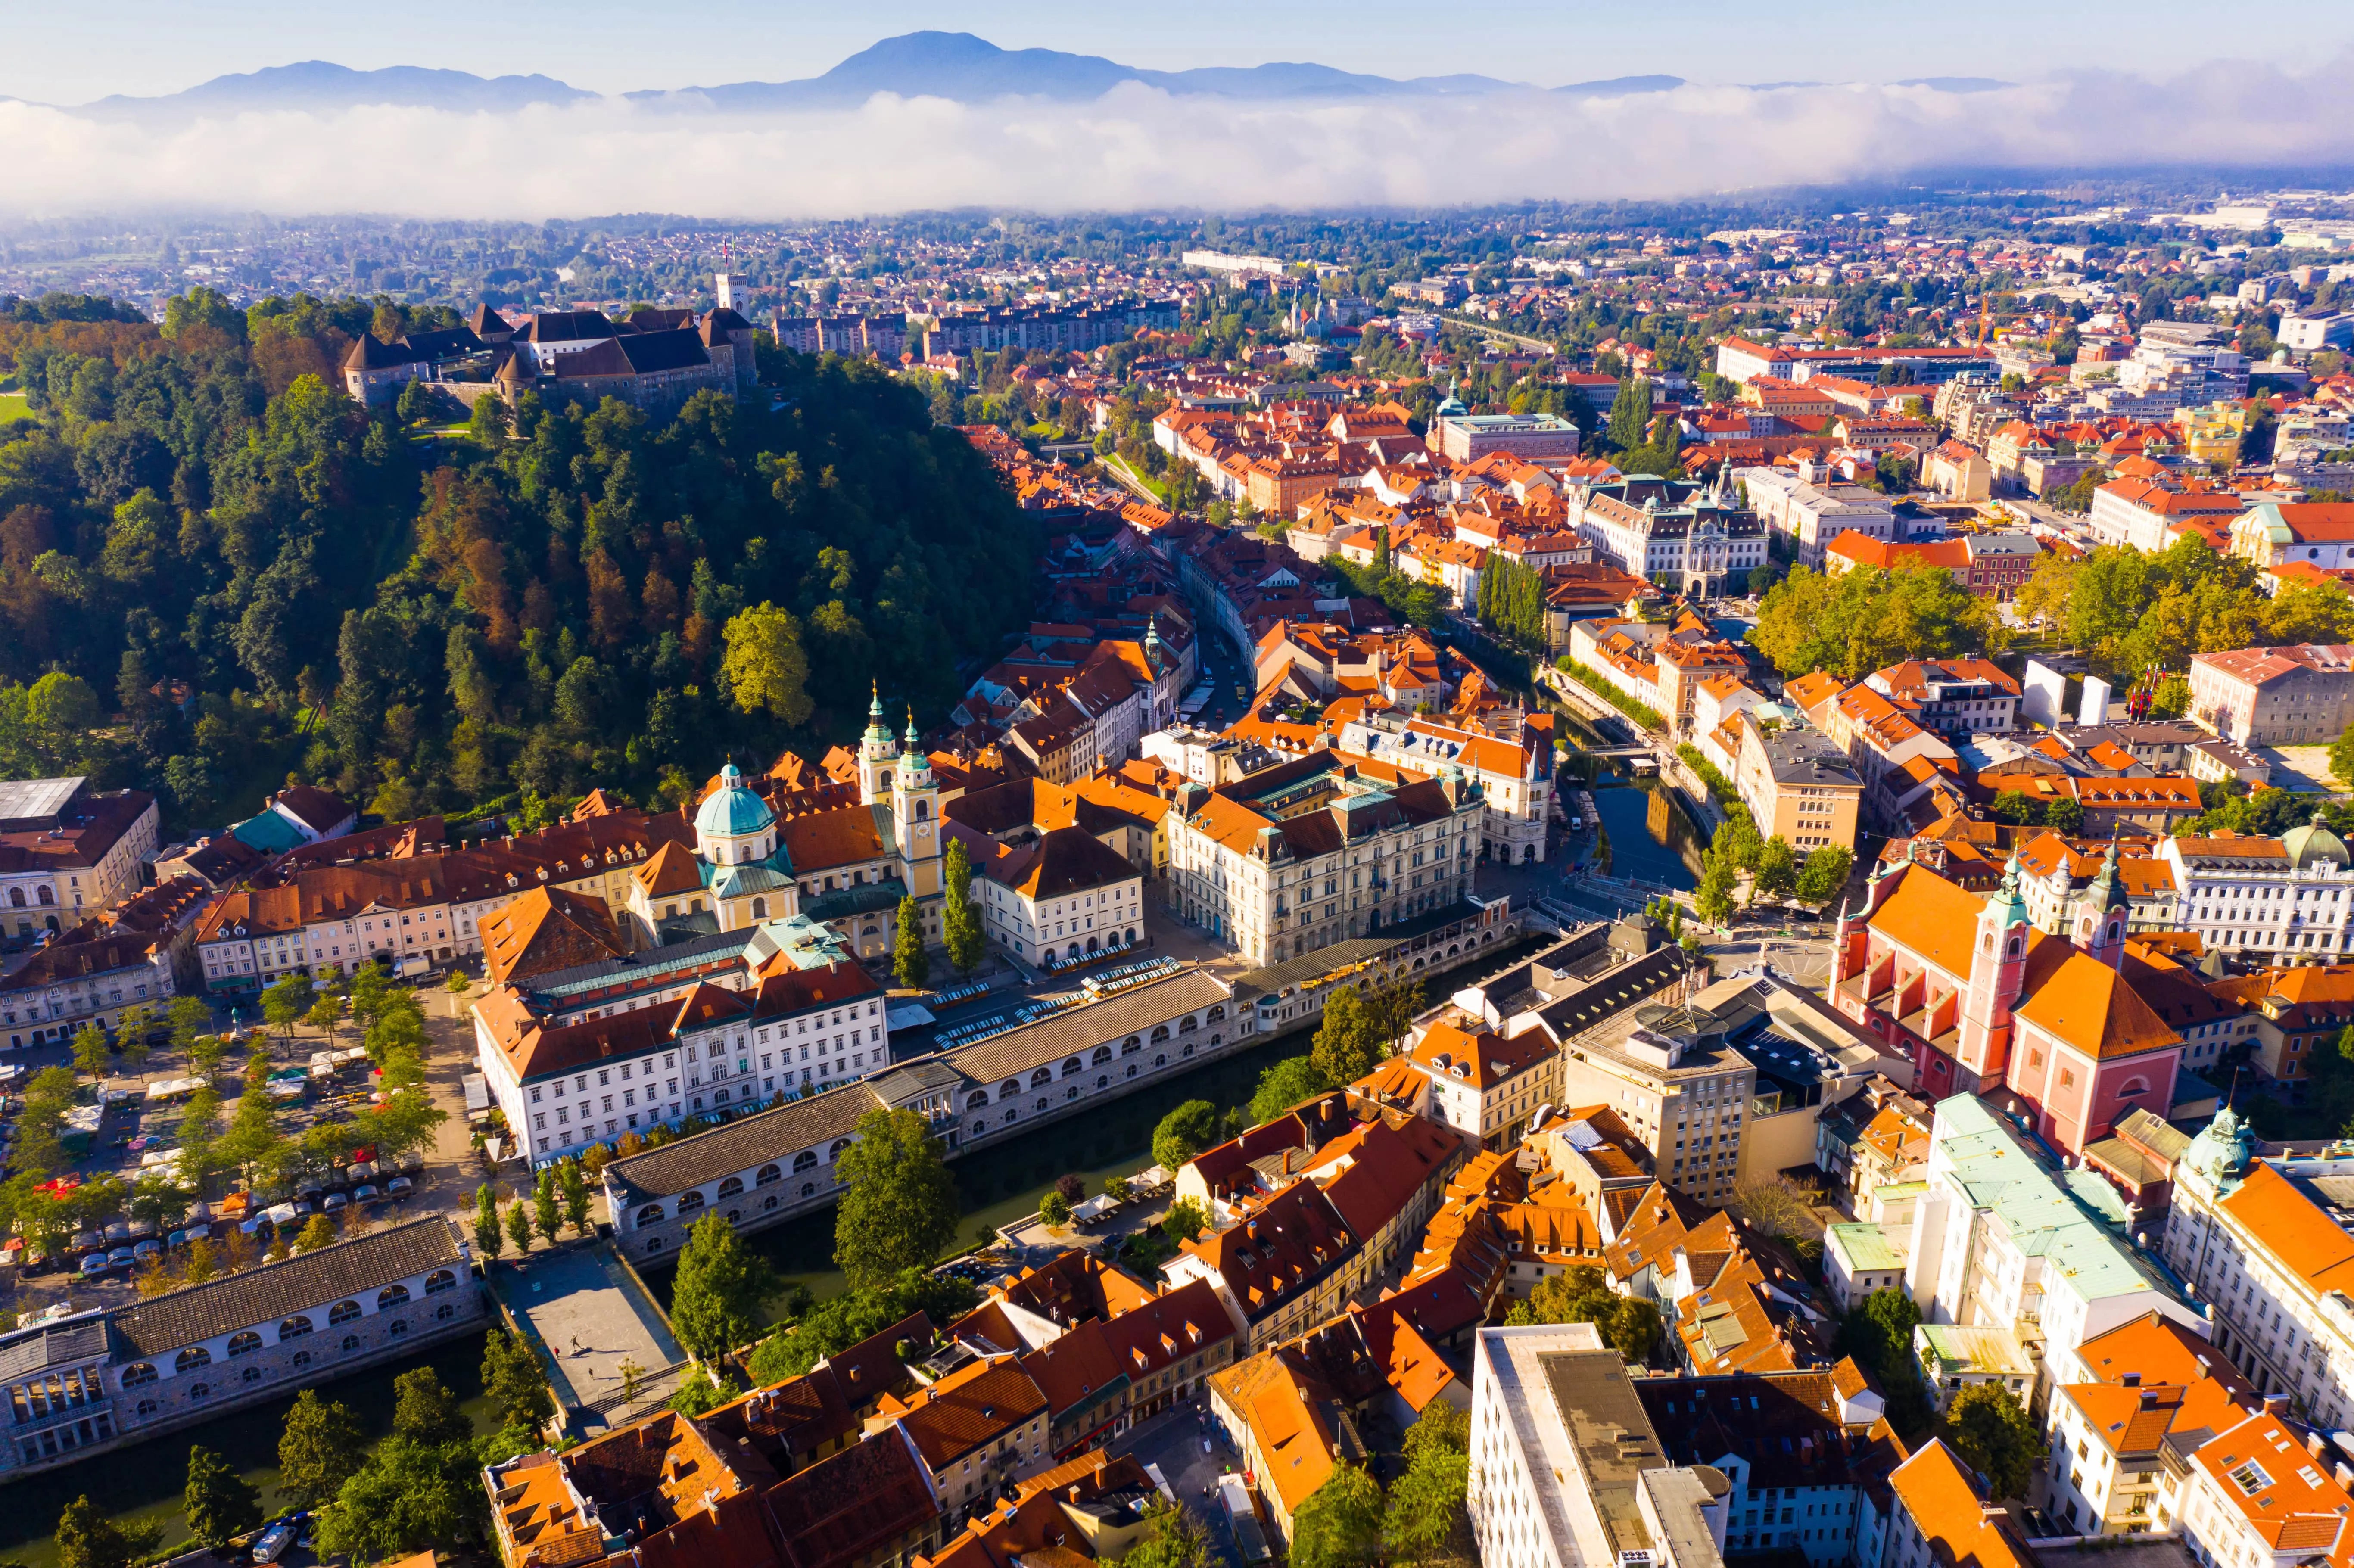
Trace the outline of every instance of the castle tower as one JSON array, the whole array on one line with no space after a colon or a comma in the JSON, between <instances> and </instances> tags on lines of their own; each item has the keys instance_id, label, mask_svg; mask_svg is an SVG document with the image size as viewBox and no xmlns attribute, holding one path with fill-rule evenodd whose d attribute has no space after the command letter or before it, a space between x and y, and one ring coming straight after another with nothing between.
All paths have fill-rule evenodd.
<instances>
[{"instance_id":1,"label":"castle tower","mask_svg":"<svg viewBox=\"0 0 2354 1568\"><path fill-rule=\"evenodd\" d=\"M938 788L910 713L901 758L892 779L891 799L896 842L908 891L920 900L939 895L943 888Z\"/></svg>"},{"instance_id":2,"label":"castle tower","mask_svg":"<svg viewBox=\"0 0 2354 1568\"><path fill-rule=\"evenodd\" d=\"M2027 907L2019 887L2020 869L2015 853L2008 863L2000 888L1988 897L1976 921L1970 972L1959 1004L1957 1056L1961 1065L1985 1081L1998 1081L2004 1075L2012 1030L2012 1010L2023 988L2024 964L2032 929Z\"/></svg>"},{"instance_id":3,"label":"castle tower","mask_svg":"<svg viewBox=\"0 0 2354 1568\"><path fill-rule=\"evenodd\" d=\"M898 755L885 722L877 687L871 687L870 723L862 738L858 767L862 803L872 805L881 800L891 791L893 768Z\"/></svg>"},{"instance_id":4,"label":"castle tower","mask_svg":"<svg viewBox=\"0 0 2354 1568\"><path fill-rule=\"evenodd\" d=\"M2114 969L2121 967L2126 934L2129 925L2130 899L2119 875L2119 851L2114 837L2101 870L2076 903L2071 935L2076 946L2092 957Z\"/></svg>"}]
</instances>

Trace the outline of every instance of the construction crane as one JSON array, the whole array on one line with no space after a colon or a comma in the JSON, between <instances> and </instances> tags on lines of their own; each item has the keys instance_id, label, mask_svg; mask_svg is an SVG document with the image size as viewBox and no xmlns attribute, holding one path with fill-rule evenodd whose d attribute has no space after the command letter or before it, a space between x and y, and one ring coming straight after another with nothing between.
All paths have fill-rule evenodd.
<instances>
[{"instance_id":1,"label":"construction crane","mask_svg":"<svg viewBox=\"0 0 2354 1568\"><path fill-rule=\"evenodd\" d=\"M1990 323L1991 295L1989 291L1982 291L1978 327L1973 345L1974 352L1983 350Z\"/></svg>"}]
</instances>

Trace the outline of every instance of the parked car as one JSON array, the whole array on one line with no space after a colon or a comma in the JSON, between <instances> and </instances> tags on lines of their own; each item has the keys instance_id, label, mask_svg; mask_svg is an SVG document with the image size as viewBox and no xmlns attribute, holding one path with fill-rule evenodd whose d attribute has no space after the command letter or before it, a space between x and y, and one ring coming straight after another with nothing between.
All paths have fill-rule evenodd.
<instances>
[{"instance_id":1,"label":"parked car","mask_svg":"<svg viewBox=\"0 0 2354 1568\"><path fill-rule=\"evenodd\" d=\"M135 1261L132 1246L125 1245L114 1248L106 1256L107 1266L111 1269L129 1269Z\"/></svg>"},{"instance_id":2,"label":"parked car","mask_svg":"<svg viewBox=\"0 0 2354 1568\"><path fill-rule=\"evenodd\" d=\"M293 1191L294 1195L297 1199L307 1197L314 1198L320 1195L323 1190L322 1181L314 1177L305 1177L295 1184Z\"/></svg>"},{"instance_id":3,"label":"parked car","mask_svg":"<svg viewBox=\"0 0 2354 1568\"><path fill-rule=\"evenodd\" d=\"M364 1182L372 1181L378 1175L378 1167L371 1160L358 1160L350 1167L348 1173L351 1180L355 1182Z\"/></svg>"},{"instance_id":4,"label":"parked car","mask_svg":"<svg viewBox=\"0 0 2354 1568\"><path fill-rule=\"evenodd\" d=\"M387 1195L393 1200L406 1199L413 1194L415 1189L414 1182L407 1176L395 1176L386 1185Z\"/></svg>"},{"instance_id":5,"label":"parked car","mask_svg":"<svg viewBox=\"0 0 2354 1568\"><path fill-rule=\"evenodd\" d=\"M100 1233L86 1231L74 1234L69 1245L71 1251L77 1254L93 1251L103 1252L106 1246L105 1239Z\"/></svg>"},{"instance_id":6,"label":"parked car","mask_svg":"<svg viewBox=\"0 0 2354 1568\"><path fill-rule=\"evenodd\" d=\"M101 1277L108 1270L108 1261L104 1253L91 1253L81 1260L79 1271L84 1279Z\"/></svg>"},{"instance_id":7,"label":"parked car","mask_svg":"<svg viewBox=\"0 0 2354 1568\"><path fill-rule=\"evenodd\" d=\"M292 1542L297 1532L293 1522L281 1520L262 1532L252 1549L252 1561L257 1563L274 1563Z\"/></svg>"},{"instance_id":8,"label":"parked car","mask_svg":"<svg viewBox=\"0 0 2354 1568\"><path fill-rule=\"evenodd\" d=\"M143 1238L153 1238L158 1234L159 1227L154 1219L134 1218L131 1223L129 1230L130 1238L135 1242Z\"/></svg>"},{"instance_id":9,"label":"parked car","mask_svg":"<svg viewBox=\"0 0 2354 1568\"><path fill-rule=\"evenodd\" d=\"M349 1199L343 1192L333 1192L325 1194L322 1202L323 1213L333 1213L348 1206Z\"/></svg>"},{"instance_id":10,"label":"parked car","mask_svg":"<svg viewBox=\"0 0 2354 1568\"><path fill-rule=\"evenodd\" d=\"M189 1231L186 1229L175 1229L166 1239L165 1244L168 1250L176 1250L189 1245L191 1238Z\"/></svg>"},{"instance_id":11,"label":"parked car","mask_svg":"<svg viewBox=\"0 0 2354 1568\"><path fill-rule=\"evenodd\" d=\"M135 1262L160 1255L163 1250L163 1243L152 1237L135 1242L131 1249Z\"/></svg>"},{"instance_id":12,"label":"parked car","mask_svg":"<svg viewBox=\"0 0 2354 1568\"><path fill-rule=\"evenodd\" d=\"M356 1203L366 1203L377 1201L383 1195L374 1184L363 1183L354 1191L352 1201Z\"/></svg>"}]
</instances>

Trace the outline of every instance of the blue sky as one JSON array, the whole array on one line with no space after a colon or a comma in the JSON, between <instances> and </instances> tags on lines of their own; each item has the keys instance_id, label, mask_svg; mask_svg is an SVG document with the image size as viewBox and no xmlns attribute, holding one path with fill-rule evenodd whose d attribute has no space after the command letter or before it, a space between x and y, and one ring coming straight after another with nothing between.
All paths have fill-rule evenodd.
<instances>
[{"instance_id":1,"label":"blue sky","mask_svg":"<svg viewBox=\"0 0 2354 1568\"><path fill-rule=\"evenodd\" d=\"M2177 0L1988 0L1963 9L1903 1L1826 0L1769 8L1749 0L1487 0L1469 7L1432 0L1373 0L1279 8L1257 0L1188 0L1187 5L1046 7L1002 4L816 5L805 0L715 0L675 9L610 0L414 0L394 6L315 0L112 0L96 34L87 8L37 0L14 7L0 65L0 94L68 104L111 93L166 93L218 74L316 58L361 68L402 64L454 68L488 75L538 71L601 92L811 76L880 37L927 26L974 32L1004 47L1053 47L1162 69L1301 59L1391 76L1470 70L1546 85L1636 73L1670 73L1705 81L1885 80L1920 76L1985 75L2021 79L2084 67L2171 74L2219 54L2308 67L2354 40L2354 12L2341 0L2274 0L2260 27L2221 26L2214 10Z\"/></svg>"}]
</instances>

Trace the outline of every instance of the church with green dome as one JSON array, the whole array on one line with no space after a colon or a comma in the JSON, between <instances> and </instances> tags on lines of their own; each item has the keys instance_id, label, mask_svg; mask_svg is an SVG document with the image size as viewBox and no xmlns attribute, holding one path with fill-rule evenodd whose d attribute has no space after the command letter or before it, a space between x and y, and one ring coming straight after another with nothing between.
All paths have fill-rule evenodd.
<instances>
[{"instance_id":1,"label":"church with green dome","mask_svg":"<svg viewBox=\"0 0 2354 1568\"><path fill-rule=\"evenodd\" d=\"M897 907L912 893L924 911L928 943L940 941L944 885L938 785L910 715L903 737L894 738L877 694L857 753L855 779L827 777L790 754L756 779L726 764L691 810L695 848L667 843L634 872L627 906L640 946L656 946L703 931L726 931L800 916L827 927L860 959L885 957L893 948Z\"/></svg>"}]
</instances>

